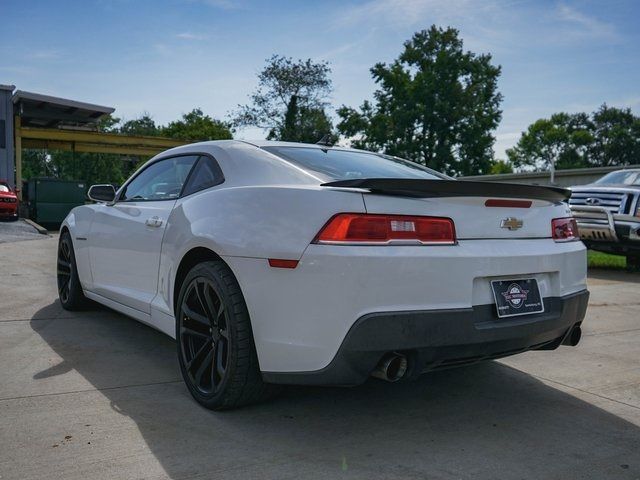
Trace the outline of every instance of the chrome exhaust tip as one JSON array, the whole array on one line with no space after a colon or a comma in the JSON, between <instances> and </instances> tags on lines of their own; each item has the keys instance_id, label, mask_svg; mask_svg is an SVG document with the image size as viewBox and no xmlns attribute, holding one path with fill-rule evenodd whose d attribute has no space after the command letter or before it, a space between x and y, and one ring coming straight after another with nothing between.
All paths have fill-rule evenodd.
<instances>
[{"instance_id":1,"label":"chrome exhaust tip","mask_svg":"<svg viewBox=\"0 0 640 480\"><path fill-rule=\"evenodd\" d=\"M374 377L390 382L395 382L401 379L407 373L408 364L406 356L396 353L391 353L384 356L376 368L371 375Z\"/></svg>"}]
</instances>

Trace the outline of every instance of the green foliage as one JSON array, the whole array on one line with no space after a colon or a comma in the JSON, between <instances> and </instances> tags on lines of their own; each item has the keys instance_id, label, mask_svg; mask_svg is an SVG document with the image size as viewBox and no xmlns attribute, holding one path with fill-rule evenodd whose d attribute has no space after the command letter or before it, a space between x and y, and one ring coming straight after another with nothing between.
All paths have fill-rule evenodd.
<instances>
[{"instance_id":1,"label":"green foliage","mask_svg":"<svg viewBox=\"0 0 640 480\"><path fill-rule=\"evenodd\" d=\"M343 106L337 111L341 120L337 128L344 136L351 137L353 146L403 157L452 175L470 175L490 172L493 162L493 132L501 118L500 104L502 97L496 88L501 67L492 65L490 55L479 55L463 50L463 44L456 29L432 27L428 30L420 31L404 44L404 50L392 64L377 63L370 71L379 88L375 93L373 103L365 101L359 109Z\"/></svg>"},{"instance_id":2,"label":"green foliage","mask_svg":"<svg viewBox=\"0 0 640 480\"><path fill-rule=\"evenodd\" d=\"M626 269L626 257L622 255L616 255L590 250L587 253L587 262L589 268L614 269Z\"/></svg>"},{"instance_id":3,"label":"green foliage","mask_svg":"<svg viewBox=\"0 0 640 480\"><path fill-rule=\"evenodd\" d=\"M109 133L118 133L120 124L122 119L112 116L111 114L107 114L98 121L97 130L102 132Z\"/></svg>"},{"instance_id":4,"label":"green foliage","mask_svg":"<svg viewBox=\"0 0 640 480\"><path fill-rule=\"evenodd\" d=\"M506 151L509 160L517 167L531 166L539 170L547 169L553 161L557 169L580 168L598 166L614 166L640 163L640 118L633 115L629 109L619 109L602 105L600 109L590 115L583 113L572 114L564 113L556 113L548 119L541 119L531 124L521 136L516 146Z\"/></svg>"},{"instance_id":5,"label":"green foliage","mask_svg":"<svg viewBox=\"0 0 640 480\"><path fill-rule=\"evenodd\" d=\"M47 177L84 180L89 184L104 183L121 184L149 157L129 157L111 154L81 153L62 151L23 150L23 178ZM191 142L233 138L229 125L204 114L201 109L197 108L182 116L180 120L171 122L166 126L158 126L148 113L144 113L136 119L124 121L110 115L103 118L98 125L98 130L103 132L139 136L161 136L175 138Z\"/></svg>"},{"instance_id":6,"label":"green foliage","mask_svg":"<svg viewBox=\"0 0 640 480\"><path fill-rule=\"evenodd\" d=\"M592 135L594 140L589 149L589 164L599 166L612 166L634 164L640 163L640 117L633 115L630 109L622 109L610 107L604 104L597 111L592 113L591 119L592 123Z\"/></svg>"},{"instance_id":7,"label":"green foliage","mask_svg":"<svg viewBox=\"0 0 640 480\"><path fill-rule=\"evenodd\" d=\"M23 178L46 177L54 178L83 180L90 184L103 183L121 184L129 175L132 171L130 163L122 160L121 156L108 154L76 153L65 151L56 151L48 152L41 150L23 150Z\"/></svg>"},{"instance_id":8,"label":"green foliage","mask_svg":"<svg viewBox=\"0 0 640 480\"><path fill-rule=\"evenodd\" d=\"M283 125L275 127L270 131L267 137L268 140L277 140L308 143L315 143L321 139L326 135L330 135L331 142L335 143L338 138L333 132L333 126L324 109L320 108L297 107L296 102L297 97L293 96L285 114L285 119Z\"/></svg>"},{"instance_id":9,"label":"green foliage","mask_svg":"<svg viewBox=\"0 0 640 480\"><path fill-rule=\"evenodd\" d=\"M490 174L504 174L513 173L513 166L509 162L502 160L495 160L492 164L489 171Z\"/></svg>"},{"instance_id":10,"label":"green foliage","mask_svg":"<svg viewBox=\"0 0 640 480\"><path fill-rule=\"evenodd\" d=\"M295 61L291 58L275 55L266 60L266 65L258 75L259 86L250 96L250 103L246 105L239 105L233 116L232 124L237 127L257 126L268 131L267 139L277 140L314 143L333 131L332 123L325 111L327 104L326 99L331 92L332 86L329 76L331 71L329 65L325 62L314 63L311 59Z\"/></svg>"},{"instance_id":11,"label":"green foliage","mask_svg":"<svg viewBox=\"0 0 640 480\"><path fill-rule=\"evenodd\" d=\"M44 150L35 150L27 149L22 151L22 174L24 179L43 176L51 176L48 170L50 168L48 162L49 156Z\"/></svg>"},{"instance_id":12,"label":"green foliage","mask_svg":"<svg viewBox=\"0 0 640 480\"><path fill-rule=\"evenodd\" d=\"M182 119L171 122L165 127L160 128L160 133L162 136L186 140L191 142L212 140L229 139L233 139L229 124L214 119L209 116L204 114L200 108L194 108L190 113L183 114Z\"/></svg>"},{"instance_id":13,"label":"green foliage","mask_svg":"<svg viewBox=\"0 0 640 480\"><path fill-rule=\"evenodd\" d=\"M548 119L540 119L529 126L527 130L521 137L517 145L506 152L509 159L516 167L529 166L534 166L538 168L546 168L554 161L557 169L587 167L587 149L593 139L590 130L590 120L586 114L576 114L558 113L553 115Z\"/></svg>"},{"instance_id":14,"label":"green foliage","mask_svg":"<svg viewBox=\"0 0 640 480\"><path fill-rule=\"evenodd\" d=\"M160 129L155 123L155 122L147 112L146 112L136 119L130 120L125 122L120 125L116 132L117 133L128 135L143 136L160 136Z\"/></svg>"}]
</instances>

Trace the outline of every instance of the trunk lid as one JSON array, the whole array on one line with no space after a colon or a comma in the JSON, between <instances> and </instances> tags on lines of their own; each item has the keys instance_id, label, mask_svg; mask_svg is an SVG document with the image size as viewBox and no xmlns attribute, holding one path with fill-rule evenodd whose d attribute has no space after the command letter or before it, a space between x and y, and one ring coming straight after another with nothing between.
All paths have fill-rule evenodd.
<instances>
[{"instance_id":1,"label":"trunk lid","mask_svg":"<svg viewBox=\"0 0 640 480\"><path fill-rule=\"evenodd\" d=\"M551 221L555 218L570 217L571 213L566 200L571 192L565 189L527 185L438 180L376 179L361 179L333 182L324 185L330 187L360 188L365 190L363 196L367 212L377 214L416 215L447 217L454 221L458 240L480 239L551 238ZM508 207L504 206L487 206L488 199L490 204L500 204L506 200L526 200L529 206Z\"/></svg>"}]
</instances>

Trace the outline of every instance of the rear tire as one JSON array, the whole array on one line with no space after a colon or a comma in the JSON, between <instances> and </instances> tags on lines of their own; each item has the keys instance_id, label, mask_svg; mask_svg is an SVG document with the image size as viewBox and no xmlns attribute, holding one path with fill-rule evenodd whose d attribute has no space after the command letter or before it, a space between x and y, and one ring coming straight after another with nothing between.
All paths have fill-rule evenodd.
<instances>
[{"instance_id":1,"label":"rear tire","mask_svg":"<svg viewBox=\"0 0 640 480\"><path fill-rule=\"evenodd\" d=\"M57 281L59 297L60 302L63 308L70 311L80 310L88 304L87 300L84 295L77 271L76 260L70 233L65 230L60 236L58 247L57 264Z\"/></svg>"},{"instance_id":2,"label":"rear tire","mask_svg":"<svg viewBox=\"0 0 640 480\"><path fill-rule=\"evenodd\" d=\"M184 280L181 287L176 310L176 334L178 358L181 372L188 389L195 400L207 409L216 410L230 409L266 400L278 392L277 386L264 383L260 371L247 307L239 285L229 267L223 261L207 261L194 266Z\"/></svg>"}]
</instances>

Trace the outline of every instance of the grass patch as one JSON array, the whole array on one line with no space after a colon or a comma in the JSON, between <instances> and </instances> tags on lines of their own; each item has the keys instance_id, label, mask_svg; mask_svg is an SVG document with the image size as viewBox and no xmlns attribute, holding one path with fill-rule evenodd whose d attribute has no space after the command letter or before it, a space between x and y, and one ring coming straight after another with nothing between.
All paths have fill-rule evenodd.
<instances>
[{"instance_id":1,"label":"grass patch","mask_svg":"<svg viewBox=\"0 0 640 480\"><path fill-rule=\"evenodd\" d=\"M589 250L587 255L588 265L589 268L623 269L626 269L626 256L614 255L606 253Z\"/></svg>"}]
</instances>

